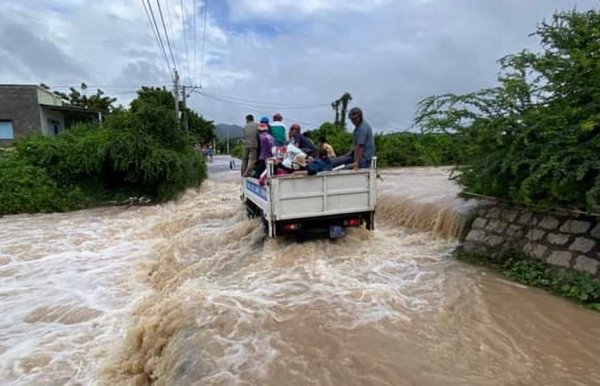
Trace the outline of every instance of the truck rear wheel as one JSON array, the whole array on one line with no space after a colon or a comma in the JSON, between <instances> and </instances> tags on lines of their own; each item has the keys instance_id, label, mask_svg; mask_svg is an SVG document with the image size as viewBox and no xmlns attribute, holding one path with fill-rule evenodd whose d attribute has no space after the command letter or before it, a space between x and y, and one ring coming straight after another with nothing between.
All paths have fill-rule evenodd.
<instances>
[{"instance_id":1,"label":"truck rear wheel","mask_svg":"<svg viewBox=\"0 0 600 386\"><path fill-rule=\"evenodd\" d=\"M366 220L366 229L371 231L375 230L375 217L374 212L370 212L368 217Z\"/></svg>"}]
</instances>

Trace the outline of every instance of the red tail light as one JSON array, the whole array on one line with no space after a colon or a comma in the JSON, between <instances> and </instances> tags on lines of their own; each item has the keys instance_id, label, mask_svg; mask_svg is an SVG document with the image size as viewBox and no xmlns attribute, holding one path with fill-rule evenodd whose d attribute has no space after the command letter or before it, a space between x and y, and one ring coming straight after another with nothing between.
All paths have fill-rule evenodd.
<instances>
[{"instance_id":1,"label":"red tail light","mask_svg":"<svg viewBox=\"0 0 600 386\"><path fill-rule=\"evenodd\" d=\"M300 225L296 224L287 224L283 226L284 230L295 230L300 229Z\"/></svg>"},{"instance_id":2,"label":"red tail light","mask_svg":"<svg viewBox=\"0 0 600 386\"><path fill-rule=\"evenodd\" d=\"M350 227L356 227L360 226L361 222L361 220L359 219L350 219L344 222Z\"/></svg>"}]
</instances>

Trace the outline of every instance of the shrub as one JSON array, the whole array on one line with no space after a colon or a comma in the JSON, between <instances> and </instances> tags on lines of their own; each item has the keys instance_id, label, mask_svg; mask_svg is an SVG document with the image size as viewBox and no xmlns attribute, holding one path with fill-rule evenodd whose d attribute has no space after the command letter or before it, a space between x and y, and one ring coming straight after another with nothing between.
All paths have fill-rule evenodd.
<instances>
[{"instance_id":1,"label":"shrub","mask_svg":"<svg viewBox=\"0 0 600 386\"><path fill-rule=\"evenodd\" d=\"M46 172L44 168L30 165L15 156L11 157L1 156L0 161L0 215L11 213L20 213L62 211L79 209L88 205L88 200L81 190L75 186L60 187Z\"/></svg>"},{"instance_id":2,"label":"shrub","mask_svg":"<svg viewBox=\"0 0 600 386\"><path fill-rule=\"evenodd\" d=\"M237 158L241 159L243 156L243 144L240 142L239 141L231 150L231 155Z\"/></svg>"},{"instance_id":3,"label":"shrub","mask_svg":"<svg viewBox=\"0 0 600 386\"><path fill-rule=\"evenodd\" d=\"M88 124L76 126L57 136L46 137L39 136L22 139L16 143L16 151L9 156L1 156L0 193L0 214L10 213L71 210L100 203L104 201L124 200L132 196L145 196L157 201L172 199L186 188L198 186L206 176L206 167L202 158L188 143L186 134L178 127L174 112L169 107L174 105L174 97L167 91L158 89L151 91L145 87L140 93L140 97L132 103L132 111L118 111L108 116L102 127Z\"/></svg>"}]
</instances>

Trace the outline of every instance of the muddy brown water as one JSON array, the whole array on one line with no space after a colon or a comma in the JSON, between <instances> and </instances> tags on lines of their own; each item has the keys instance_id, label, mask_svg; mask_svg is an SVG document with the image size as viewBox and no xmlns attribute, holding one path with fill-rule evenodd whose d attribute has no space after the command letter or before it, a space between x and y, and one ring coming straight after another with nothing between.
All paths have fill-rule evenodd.
<instances>
[{"instance_id":1,"label":"muddy brown water","mask_svg":"<svg viewBox=\"0 0 600 386\"><path fill-rule=\"evenodd\" d=\"M8 216L0 219L0 385L425 385L600 385L600 314L588 311L567 300L503 280L491 272L456 262L448 255L456 244L452 236L458 232L460 214L471 206L454 198L458 188L447 178L448 170L425 168L384 171L380 191L376 232L356 230L340 241L318 240L300 243L287 240L265 240L261 225L244 217L236 173L228 171L228 159L217 157L212 165L212 177L200 190L187 192L179 201L162 206L134 208L107 208L70 213Z\"/></svg>"}]
</instances>

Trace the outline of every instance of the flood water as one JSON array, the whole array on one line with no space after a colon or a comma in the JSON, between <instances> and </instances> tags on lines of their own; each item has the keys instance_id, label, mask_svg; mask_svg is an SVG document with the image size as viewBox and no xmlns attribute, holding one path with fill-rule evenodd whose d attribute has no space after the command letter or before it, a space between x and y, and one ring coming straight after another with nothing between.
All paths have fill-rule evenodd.
<instances>
[{"instance_id":1,"label":"flood water","mask_svg":"<svg viewBox=\"0 0 600 386\"><path fill-rule=\"evenodd\" d=\"M0 218L0 385L367 385L447 386L458 385L600 385L600 313L588 311L567 300L503 280L491 272L454 261L450 256L460 224L459 214L470 206L454 198L458 188L447 178L447 170L430 168L402 169L383 172L375 233L358 229L339 241L318 240L300 243L287 240L266 240L259 222L245 219L236 173L228 170L228 158L216 158L211 167L211 177L199 190L187 192L179 201L161 206L106 208L69 213L8 216Z\"/></svg>"}]
</instances>

